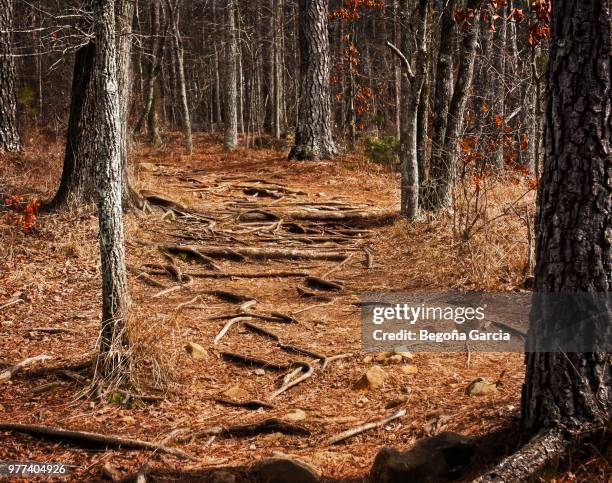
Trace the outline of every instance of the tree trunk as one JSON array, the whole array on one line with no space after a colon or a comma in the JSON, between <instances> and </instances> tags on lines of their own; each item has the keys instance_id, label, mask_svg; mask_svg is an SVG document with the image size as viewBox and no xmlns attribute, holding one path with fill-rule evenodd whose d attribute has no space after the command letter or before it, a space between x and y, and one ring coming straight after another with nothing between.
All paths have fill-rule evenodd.
<instances>
[{"instance_id":1,"label":"tree trunk","mask_svg":"<svg viewBox=\"0 0 612 483\"><path fill-rule=\"evenodd\" d=\"M179 94L181 111L181 117L183 132L185 139L185 144L188 154L192 153L193 146L191 120L188 103L184 62L184 52L182 39L180 31L179 10L181 5L178 0L173 5L171 0L167 0L168 9L172 18L172 36L177 66Z\"/></svg>"},{"instance_id":2,"label":"tree trunk","mask_svg":"<svg viewBox=\"0 0 612 483\"><path fill-rule=\"evenodd\" d=\"M331 106L330 91L330 63L328 29L328 0L299 0L300 16L299 31L300 47L300 93L298 109L298 118L295 137L295 144L289 154L288 159L309 160L332 159L337 152L332 136Z\"/></svg>"},{"instance_id":3,"label":"tree trunk","mask_svg":"<svg viewBox=\"0 0 612 483\"><path fill-rule=\"evenodd\" d=\"M434 210L441 208L447 205L449 201L451 188L455 172L457 142L462 130L464 113L472 83L479 27L478 12L473 24L465 33L460 52L459 64L457 77L447 113L446 120L441 123L444 133L442 145L434 146L435 152L430 164L430 181L423 200L427 209ZM475 10L479 9L484 0L468 0L466 8ZM440 140L437 136L434 142L439 144ZM436 91L436 96L445 94Z\"/></svg>"},{"instance_id":4,"label":"tree trunk","mask_svg":"<svg viewBox=\"0 0 612 483\"><path fill-rule=\"evenodd\" d=\"M426 48L428 8L429 0L402 0L402 47L404 55L404 72L402 78L400 157L401 191L400 213L412 221L418 217L419 209L419 185L418 120L419 106L424 79L428 68L426 61L427 55ZM412 46L416 38L416 52L412 52ZM416 5L418 15L412 16ZM407 28L411 20L413 24L413 29Z\"/></svg>"},{"instance_id":5,"label":"tree trunk","mask_svg":"<svg viewBox=\"0 0 612 483\"><path fill-rule=\"evenodd\" d=\"M0 151L18 151L22 149L22 145L17 126L16 78L16 73L11 40L13 24L13 0L0 0Z\"/></svg>"},{"instance_id":6,"label":"tree trunk","mask_svg":"<svg viewBox=\"0 0 612 483\"><path fill-rule=\"evenodd\" d=\"M438 52L435 89L433 99L432 148L431 158L429 164L429 176L424 190L422 203L425 208L430 209L433 205L429 197L434 195L432 187L436 185L439 177L444 174L439 168L442 163L441 159L443 155L450 103L453 91L453 58L452 53L454 25L452 16L456 5L456 0L449 0L448 6L442 8L440 31L440 44Z\"/></svg>"},{"instance_id":7,"label":"tree trunk","mask_svg":"<svg viewBox=\"0 0 612 483\"><path fill-rule=\"evenodd\" d=\"M225 52L224 59L225 67L224 88L225 100L224 105L225 109L224 124L224 149L231 150L237 149L238 141L237 94L237 74L236 70L237 54L236 28L235 13L235 0L229 0L225 9L225 16L226 20L225 31Z\"/></svg>"},{"instance_id":8,"label":"tree trunk","mask_svg":"<svg viewBox=\"0 0 612 483\"><path fill-rule=\"evenodd\" d=\"M96 88L95 98L96 102L93 116L95 145L94 154L99 164L98 191L99 236L101 259L101 270L103 279L102 292L102 331L100 341L100 351L103 356L121 354L119 348L124 346L125 320L127 316L128 298L122 213L122 126L117 67L117 51L114 0L95 0L94 9L96 46L94 60L94 72ZM105 375L110 375L117 363L112 356L110 362L107 358L101 369Z\"/></svg>"},{"instance_id":9,"label":"tree trunk","mask_svg":"<svg viewBox=\"0 0 612 483\"><path fill-rule=\"evenodd\" d=\"M82 205L95 202L98 182L99 162L95 155L95 124L94 119L96 108L96 78L94 74L94 64L97 47L93 40L77 50L74 63L69 118L63 168L59 187L53 199L48 203L48 208L59 208L69 204ZM114 5L117 9L116 18L113 23L121 34L113 36L117 42L116 68L118 72L117 80L120 97L120 109L119 113L121 124L120 136L122 172L122 188L123 208L128 208L141 205L140 196L130 187L128 171L128 158L129 140L127 122L129 104L130 80L131 25L134 9L132 0L120 0Z\"/></svg>"},{"instance_id":10,"label":"tree trunk","mask_svg":"<svg viewBox=\"0 0 612 483\"><path fill-rule=\"evenodd\" d=\"M550 54L549 83L546 114L545 159L538 197L538 236L536 248L535 288L539 292L589 292L607 295L612 287L612 263L611 220L612 186L610 182L612 134L610 119L612 88L610 62L612 33L609 0L554 0L552 8L552 42ZM595 332L592 345L603 347L602 352L580 353L528 353L526 357L526 377L523 389L522 421L525 428L530 431L551 426L578 428L580 424L607 424L612 410L612 377L609 348L603 344L612 324L610 300L607 296L607 317L598 321L601 332ZM528 348L549 334L557 322L553 317L538 317L543 307L538 305L532 309Z\"/></svg>"}]
</instances>

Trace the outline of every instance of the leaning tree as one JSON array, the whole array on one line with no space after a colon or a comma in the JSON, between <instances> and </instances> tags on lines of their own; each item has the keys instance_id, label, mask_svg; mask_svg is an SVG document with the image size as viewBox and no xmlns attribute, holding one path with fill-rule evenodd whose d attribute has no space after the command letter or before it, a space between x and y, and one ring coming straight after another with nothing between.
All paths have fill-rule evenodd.
<instances>
[{"instance_id":1,"label":"leaning tree","mask_svg":"<svg viewBox=\"0 0 612 483\"><path fill-rule=\"evenodd\" d=\"M535 293L527 345L526 374L522 397L522 425L529 434L536 434L530 442L488 475L487 479L498 481L524 481L543 468L551 459L566 451L574 436L591 434L609 427L612 410L612 373L611 368L612 306L609 293L612 288L612 89L610 58L612 51L612 2L608 0L553 0L551 18L552 38L549 69L549 89L547 101L544 168L538 195L538 235L536 251ZM572 330L569 337L558 341L558 334L568 330L563 324L587 321ZM567 302L552 304L551 299L561 297L573 301L571 307ZM558 310L572 311L571 320ZM553 352L552 343L562 348ZM567 348L569 340L576 351Z\"/></svg>"},{"instance_id":2,"label":"leaning tree","mask_svg":"<svg viewBox=\"0 0 612 483\"><path fill-rule=\"evenodd\" d=\"M288 159L308 160L331 159L337 152L332 136L332 126L330 88L330 60L328 30L328 0L299 0L299 9L300 92L298 110L298 116L295 137L295 144L289 154Z\"/></svg>"},{"instance_id":3,"label":"leaning tree","mask_svg":"<svg viewBox=\"0 0 612 483\"><path fill-rule=\"evenodd\" d=\"M22 145L17 126L16 76L15 65L12 49L11 37L13 22L13 0L0 0L0 151L18 151L22 149Z\"/></svg>"}]
</instances>

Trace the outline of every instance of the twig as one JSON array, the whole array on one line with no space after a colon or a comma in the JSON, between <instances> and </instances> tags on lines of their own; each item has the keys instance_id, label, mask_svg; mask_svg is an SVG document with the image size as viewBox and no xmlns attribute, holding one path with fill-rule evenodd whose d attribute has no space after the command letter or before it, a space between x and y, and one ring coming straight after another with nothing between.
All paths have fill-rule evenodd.
<instances>
[{"instance_id":1,"label":"twig","mask_svg":"<svg viewBox=\"0 0 612 483\"><path fill-rule=\"evenodd\" d=\"M146 441L119 437L83 431L75 431L46 426L14 423L4 423L0 422L0 431L8 431L24 433L36 436L48 437L71 441L75 443L94 443L99 445L110 446L117 448L146 449L171 454L186 459L194 459L186 453L178 449L170 448Z\"/></svg>"},{"instance_id":2,"label":"twig","mask_svg":"<svg viewBox=\"0 0 612 483\"><path fill-rule=\"evenodd\" d=\"M389 41L387 41L386 44L397 56L400 60L401 62L404 66L409 76L410 77L414 79L415 76L411 68L410 63L403 53L393 44Z\"/></svg>"},{"instance_id":3,"label":"twig","mask_svg":"<svg viewBox=\"0 0 612 483\"><path fill-rule=\"evenodd\" d=\"M326 441L326 444L331 445L336 444L340 442L372 429L382 426L394 420L404 416L407 410L403 409L390 416L379 420L354 427L344 431L331 438Z\"/></svg>"},{"instance_id":4,"label":"twig","mask_svg":"<svg viewBox=\"0 0 612 483\"><path fill-rule=\"evenodd\" d=\"M33 328L25 328L20 331L27 332L40 332L52 334L59 333L78 333L75 330L61 327L37 327Z\"/></svg>"},{"instance_id":5,"label":"twig","mask_svg":"<svg viewBox=\"0 0 612 483\"><path fill-rule=\"evenodd\" d=\"M345 354L340 354L332 356L327 357L322 361L322 365L321 370L325 370L330 362L347 358L351 357L354 355L351 353L343 353Z\"/></svg>"},{"instance_id":6,"label":"twig","mask_svg":"<svg viewBox=\"0 0 612 483\"><path fill-rule=\"evenodd\" d=\"M157 293L152 296L154 298L158 298L168 294L179 290L183 288L183 286L181 285L176 285L161 291Z\"/></svg>"},{"instance_id":7,"label":"twig","mask_svg":"<svg viewBox=\"0 0 612 483\"><path fill-rule=\"evenodd\" d=\"M19 303L24 302L24 300L20 298L19 298L12 300L0 306L0 310L7 308L11 306Z\"/></svg>"},{"instance_id":8,"label":"twig","mask_svg":"<svg viewBox=\"0 0 612 483\"><path fill-rule=\"evenodd\" d=\"M355 254L356 253L352 253L342 261L333 267L322 275L321 278L324 279L330 274L335 271L339 269L347 263Z\"/></svg>"}]
</instances>

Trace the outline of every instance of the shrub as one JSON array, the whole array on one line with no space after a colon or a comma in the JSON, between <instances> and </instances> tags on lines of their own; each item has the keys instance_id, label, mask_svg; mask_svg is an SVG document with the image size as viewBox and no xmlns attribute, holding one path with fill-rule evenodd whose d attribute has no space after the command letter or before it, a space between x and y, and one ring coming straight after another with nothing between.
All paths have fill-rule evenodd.
<instances>
[{"instance_id":1,"label":"shrub","mask_svg":"<svg viewBox=\"0 0 612 483\"><path fill-rule=\"evenodd\" d=\"M375 137L368 137L364 139L367 156L374 162L389 165L397 163L398 155L400 147L400 142L395 136L385 136L381 138Z\"/></svg>"}]
</instances>

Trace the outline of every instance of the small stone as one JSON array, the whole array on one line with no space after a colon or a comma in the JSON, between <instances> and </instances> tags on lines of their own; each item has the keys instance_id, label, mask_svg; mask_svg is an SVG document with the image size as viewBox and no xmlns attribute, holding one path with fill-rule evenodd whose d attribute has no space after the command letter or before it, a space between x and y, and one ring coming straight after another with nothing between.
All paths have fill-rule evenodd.
<instances>
[{"instance_id":1,"label":"small stone","mask_svg":"<svg viewBox=\"0 0 612 483\"><path fill-rule=\"evenodd\" d=\"M106 462L102 468L102 473L106 478L111 480L112 481L120 481L122 478L121 474L117 468L109 462Z\"/></svg>"},{"instance_id":2,"label":"small stone","mask_svg":"<svg viewBox=\"0 0 612 483\"><path fill-rule=\"evenodd\" d=\"M204 359L208 357L208 355L205 348L199 344L193 342L189 342L185 347L186 350L193 359Z\"/></svg>"},{"instance_id":3,"label":"small stone","mask_svg":"<svg viewBox=\"0 0 612 483\"><path fill-rule=\"evenodd\" d=\"M256 483L319 483L320 477L314 469L303 461L294 458L286 457L274 457L272 458L266 458L259 461L253 466L253 471Z\"/></svg>"},{"instance_id":4,"label":"small stone","mask_svg":"<svg viewBox=\"0 0 612 483\"><path fill-rule=\"evenodd\" d=\"M294 422L299 421L306 419L306 414L303 410L299 409L295 409L285 415L284 419Z\"/></svg>"},{"instance_id":5,"label":"small stone","mask_svg":"<svg viewBox=\"0 0 612 483\"><path fill-rule=\"evenodd\" d=\"M403 359L401 355L397 354L393 354L388 358L386 362L390 364L396 364L401 363Z\"/></svg>"},{"instance_id":6,"label":"small stone","mask_svg":"<svg viewBox=\"0 0 612 483\"><path fill-rule=\"evenodd\" d=\"M496 384L485 381L481 378L477 378L469 384L466 390L466 394L470 396L478 396L491 394L497 392L497 388Z\"/></svg>"},{"instance_id":7,"label":"small stone","mask_svg":"<svg viewBox=\"0 0 612 483\"><path fill-rule=\"evenodd\" d=\"M258 368L253 371L255 375L260 376L262 376L266 374L265 370L261 368Z\"/></svg>"},{"instance_id":8,"label":"small stone","mask_svg":"<svg viewBox=\"0 0 612 483\"><path fill-rule=\"evenodd\" d=\"M368 363L372 362L373 358L371 355L367 355L369 356L364 357L363 361L364 363Z\"/></svg>"},{"instance_id":9,"label":"small stone","mask_svg":"<svg viewBox=\"0 0 612 483\"><path fill-rule=\"evenodd\" d=\"M121 418L124 423L129 424L135 424L136 422L135 418L131 416L128 415Z\"/></svg>"},{"instance_id":10,"label":"small stone","mask_svg":"<svg viewBox=\"0 0 612 483\"><path fill-rule=\"evenodd\" d=\"M402 357L402 359L409 360L413 360L414 357L412 353L411 352L403 351L398 351L394 353Z\"/></svg>"},{"instance_id":11,"label":"small stone","mask_svg":"<svg viewBox=\"0 0 612 483\"><path fill-rule=\"evenodd\" d=\"M393 354L390 352L384 352L377 354L374 358L374 360L377 362L386 362L388 358L392 356Z\"/></svg>"},{"instance_id":12,"label":"small stone","mask_svg":"<svg viewBox=\"0 0 612 483\"><path fill-rule=\"evenodd\" d=\"M412 375L418 373L418 367L414 365L407 364L402 366L401 365L400 369L404 374L408 375Z\"/></svg>"},{"instance_id":13,"label":"small stone","mask_svg":"<svg viewBox=\"0 0 612 483\"><path fill-rule=\"evenodd\" d=\"M354 384L353 389L364 389L366 390L375 389L381 386L389 376L379 365L374 365L364 373L358 381Z\"/></svg>"},{"instance_id":14,"label":"small stone","mask_svg":"<svg viewBox=\"0 0 612 483\"><path fill-rule=\"evenodd\" d=\"M144 162L139 164L139 168L144 171L155 171L157 170L157 166L155 164L146 162Z\"/></svg>"},{"instance_id":15,"label":"small stone","mask_svg":"<svg viewBox=\"0 0 612 483\"><path fill-rule=\"evenodd\" d=\"M233 386L223 392L222 391L222 395L230 399L235 400L243 400L248 399L249 393L244 389L239 386Z\"/></svg>"}]
</instances>

